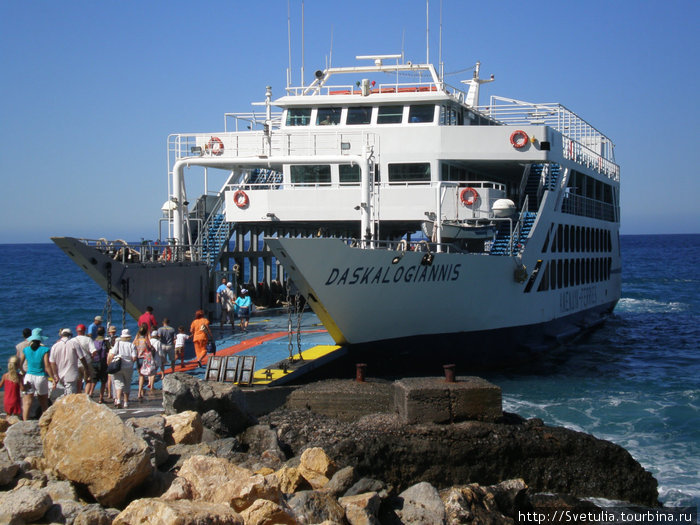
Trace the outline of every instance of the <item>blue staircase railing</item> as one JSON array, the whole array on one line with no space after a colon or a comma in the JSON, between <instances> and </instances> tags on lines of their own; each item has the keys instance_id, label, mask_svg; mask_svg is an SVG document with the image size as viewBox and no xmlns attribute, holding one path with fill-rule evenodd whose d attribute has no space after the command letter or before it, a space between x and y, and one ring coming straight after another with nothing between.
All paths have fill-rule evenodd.
<instances>
[{"instance_id":1,"label":"blue staircase railing","mask_svg":"<svg viewBox=\"0 0 700 525\"><path fill-rule=\"evenodd\" d=\"M232 224L226 221L223 213L212 213L212 215L205 225L205 229L203 232L202 243L202 257L212 269L217 261L221 253L227 245L231 235L232 229Z\"/></svg>"}]
</instances>

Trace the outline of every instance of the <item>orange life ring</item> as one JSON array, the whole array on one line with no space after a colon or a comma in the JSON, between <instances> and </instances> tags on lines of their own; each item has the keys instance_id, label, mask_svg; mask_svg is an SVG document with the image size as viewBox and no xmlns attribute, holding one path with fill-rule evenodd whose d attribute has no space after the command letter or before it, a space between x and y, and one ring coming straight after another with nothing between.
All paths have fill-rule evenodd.
<instances>
[{"instance_id":1,"label":"orange life ring","mask_svg":"<svg viewBox=\"0 0 700 525\"><path fill-rule=\"evenodd\" d=\"M237 190L234 194L233 199L236 206L240 208L244 208L248 206L249 202L249 198L245 192L241 190Z\"/></svg>"},{"instance_id":2,"label":"orange life ring","mask_svg":"<svg viewBox=\"0 0 700 525\"><path fill-rule=\"evenodd\" d=\"M474 205L479 197L478 192L474 188L470 187L465 187L460 193L460 199L462 203L466 206L470 206Z\"/></svg>"},{"instance_id":3,"label":"orange life ring","mask_svg":"<svg viewBox=\"0 0 700 525\"><path fill-rule=\"evenodd\" d=\"M210 141L207 143L206 150L212 154L216 156L222 155L224 150L224 146L222 140L218 137L211 137Z\"/></svg>"},{"instance_id":4,"label":"orange life ring","mask_svg":"<svg viewBox=\"0 0 700 525\"><path fill-rule=\"evenodd\" d=\"M524 147L528 142L529 138L526 132L522 130L515 130L510 136L510 142L516 149L520 149Z\"/></svg>"}]
</instances>

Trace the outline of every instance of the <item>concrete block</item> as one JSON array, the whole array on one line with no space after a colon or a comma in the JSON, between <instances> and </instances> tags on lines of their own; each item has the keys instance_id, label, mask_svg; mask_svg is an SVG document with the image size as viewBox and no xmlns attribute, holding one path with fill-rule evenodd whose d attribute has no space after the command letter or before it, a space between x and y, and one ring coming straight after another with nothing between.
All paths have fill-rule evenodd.
<instances>
[{"instance_id":1,"label":"concrete block","mask_svg":"<svg viewBox=\"0 0 700 525\"><path fill-rule=\"evenodd\" d=\"M393 388L392 383L384 380L369 379L363 383L348 379L340 379L338 380L327 380L302 386L293 391L288 397L286 406L292 409L306 409L344 421L351 421L370 414L394 412Z\"/></svg>"},{"instance_id":2,"label":"concrete block","mask_svg":"<svg viewBox=\"0 0 700 525\"><path fill-rule=\"evenodd\" d=\"M472 419L483 420L494 420L502 415L501 388L479 377L467 376L457 378L457 382L449 383L443 378L405 378L394 382L394 401L401 420L406 423L446 423Z\"/></svg>"}]
</instances>

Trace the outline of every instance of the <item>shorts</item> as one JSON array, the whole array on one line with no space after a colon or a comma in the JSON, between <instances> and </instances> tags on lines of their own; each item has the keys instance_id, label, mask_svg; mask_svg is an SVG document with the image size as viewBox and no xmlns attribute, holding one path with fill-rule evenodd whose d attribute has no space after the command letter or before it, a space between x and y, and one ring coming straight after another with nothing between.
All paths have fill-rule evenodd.
<instances>
[{"instance_id":1,"label":"shorts","mask_svg":"<svg viewBox=\"0 0 700 525\"><path fill-rule=\"evenodd\" d=\"M249 319L250 317L250 308L248 307L240 307L238 313L238 317L241 319Z\"/></svg>"},{"instance_id":2,"label":"shorts","mask_svg":"<svg viewBox=\"0 0 700 525\"><path fill-rule=\"evenodd\" d=\"M183 357L184 355L184 347L176 347L174 352L176 358L179 357Z\"/></svg>"},{"instance_id":3,"label":"shorts","mask_svg":"<svg viewBox=\"0 0 700 525\"><path fill-rule=\"evenodd\" d=\"M77 379L73 381L68 381L64 380L60 381L63 383L64 389L64 395L73 394L79 393L78 392L78 384L80 383L81 379Z\"/></svg>"},{"instance_id":4,"label":"shorts","mask_svg":"<svg viewBox=\"0 0 700 525\"><path fill-rule=\"evenodd\" d=\"M174 363L175 359L175 352L174 345L167 345L161 344L161 366L165 366L166 360L166 356L169 363Z\"/></svg>"},{"instance_id":5,"label":"shorts","mask_svg":"<svg viewBox=\"0 0 700 525\"><path fill-rule=\"evenodd\" d=\"M39 376L30 374L26 374L24 380L25 389L23 393L25 395L39 395L41 396L49 394L49 384L47 376Z\"/></svg>"},{"instance_id":6,"label":"shorts","mask_svg":"<svg viewBox=\"0 0 700 525\"><path fill-rule=\"evenodd\" d=\"M106 383L107 379L107 363L97 362L93 361L92 366L92 374L91 378L93 383L100 382Z\"/></svg>"}]
</instances>

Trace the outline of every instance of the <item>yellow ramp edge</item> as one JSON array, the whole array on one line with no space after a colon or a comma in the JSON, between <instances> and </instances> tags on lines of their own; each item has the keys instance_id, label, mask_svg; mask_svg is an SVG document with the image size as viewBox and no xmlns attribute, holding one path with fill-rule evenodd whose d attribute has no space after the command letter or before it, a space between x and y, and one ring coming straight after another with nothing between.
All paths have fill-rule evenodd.
<instances>
[{"instance_id":1,"label":"yellow ramp edge","mask_svg":"<svg viewBox=\"0 0 700 525\"><path fill-rule=\"evenodd\" d=\"M271 368L262 368L254 372L253 379L255 385L263 385L272 383L281 378L289 375L289 371L285 372L281 369ZM305 362L311 362L327 355L341 348L341 346L335 345L317 345L302 352L302 357ZM296 361L298 358L298 353L294 355Z\"/></svg>"}]
</instances>

